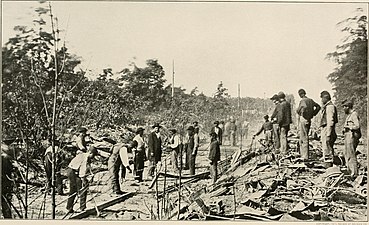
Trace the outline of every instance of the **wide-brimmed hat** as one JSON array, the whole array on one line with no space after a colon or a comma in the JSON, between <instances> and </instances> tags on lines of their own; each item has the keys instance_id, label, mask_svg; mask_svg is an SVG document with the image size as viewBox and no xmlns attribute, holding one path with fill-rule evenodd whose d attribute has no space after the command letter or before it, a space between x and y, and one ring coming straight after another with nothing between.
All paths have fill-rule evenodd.
<instances>
[{"instance_id":1,"label":"wide-brimmed hat","mask_svg":"<svg viewBox=\"0 0 369 225\"><path fill-rule=\"evenodd\" d=\"M168 130L171 132L176 133L177 132L176 128L169 128Z\"/></svg>"},{"instance_id":2,"label":"wide-brimmed hat","mask_svg":"<svg viewBox=\"0 0 369 225\"><path fill-rule=\"evenodd\" d=\"M286 97L284 93L285 92L280 91L278 94L278 97L284 99Z\"/></svg>"},{"instance_id":3,"label":"wide-brimmed hat","mask_svg":"<svg viewBox=\"0 0 369 225\"><path fill-rule=\"evenodd\" d=\"M214 124L219 125L219 121L215 121Z\"/></svg>"},{"instance_id":4,"label":"wide-brimmed hat","mask_svg":"<svg viewBox=\"0 0 369 225\"><path fill-rule=\"evenodd\" d=\"M278 100L279 98L277 94L275 94L269 99L272 100Z\"/></svg>"},{"instance_id":5,"label":"wide-brimmed hat","mask_svg":"<svg viewBox=\"0 0 369 225\"><path fill-rule=\"evenodd\" d=\"M163 127L158 123L156 123L151 127L153 128L158 127L159 128Z\"/></svg>"},{"instance_id":6,"label":"wide-brimmed hat","mask_svg":"<svg viewBox=\"0 0 369 225\"><path fill-rule=\"evenodd\" d=\"M270 117L268 115L263 115L265 116L262 118L267 119Z\"/></svg>"}]
</instances>

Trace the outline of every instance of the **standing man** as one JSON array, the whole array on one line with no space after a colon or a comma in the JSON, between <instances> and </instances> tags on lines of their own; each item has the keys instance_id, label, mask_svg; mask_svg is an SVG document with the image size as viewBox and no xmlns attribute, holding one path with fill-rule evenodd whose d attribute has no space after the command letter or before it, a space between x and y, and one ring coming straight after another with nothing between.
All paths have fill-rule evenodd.
<instances>
[{"instance_id":1,"label":"standing man","mask_svg":"<svg viewBox=\"0 0 369 225\"><path fill-rule=\"evenodd\" d=\"M170 134L169 143L169 147L171 150L171 163L175 171L178 171L179 167L178 166L178 156L180 149L180 138L178 134L177 135L177 130L174 128L170 129L169 130Z\"/></svg>"},{"instance_id":2,"label":"standing man","mask_svg":"<svg viewBox=\"0 0 369 225\"><path fill-rule=\"evenodd\" d=\"M162 142L160 132L161 125L160 127L159 123L155 123L152 127L153 128L153 132L149 134L148 141L148 158L150 162L150 164L148 174L153 178L157 163L161 161L162 149Z\"/></svg>"},{"instance_id":3,"label":"standing man","mask_svg":"<svg viewBox=\"0 0 369 225\"><path fill-rule=\"evenodd\" d=\"M112 152L108 160L108 169L110 176L109 181L110 179L110 184L113 192L117 194L124 194L121 190L119 175L120 170L122 170L122 177L124 173L125 175L125 167L122 166L122 161L120 157L120 149L125 145L122 143L116 143L112 148Z\"/></svg>"},{"instance_id":4,"label":"standing man","mask_svg":"<svg viewBox=\"0 0 369 225\"><path fill-rule=\"evenodd\" d=\"M146 143L145 143L143 138L144 128L140 127L136 129L136 136L135 136L131 145L131 149L133 150L134 162L134 169L133 174L135 178L138 182L142 182L143 180L144 163L147 159L145 151L146 147Z\"/></svg>"},{"instance_id":5,"label":"standing man","mask_svg":"<svg viewBox=\"0 0 369 225\"><path fill-rule=\"evenodd\" d=\"M194 129L198 129L199 131L200 128L198 124L198 121L194 121L196 122L193 122L193 125Z\"/></svg>"},{"instance_id":6,"label":"standing man","mask_svg":"<svg viewBox=\"0 0 369 225\"><path fill-rule=\"evenodd\" d=\"M273 137L274 147L276 151L279 151L280 147L280 127L278 121L278 115L281 114L281 107L279 98L277 94L274 94L271 99L275 105L275 108L273 113L271 117L271 121L273 125Z\"/></svg>"},{"instance_id":7,"label":"standing man","mask_svg":"<svg viewBox=\"0 0 369 225\"><path fill-rule=\"evenodd\" d=\"M344 155L348 170L350 174L355 179L358 175L358 164L356 156L356 149L359 143L359 139L361 138L361 132L359 118L357 112L353 109L353 105L352 101L348 100L347 100L343 102L343 105L344 111L347 116L344 125L345 148Z\"/></svg>"},{"instance_id":8,"label":"standing man","mask_svg":"<svg viewBox=\"0 0 369 225\"><path fill-rule=\"evenodd\" d=\"M248 136L249 122L247 120L244 120L243 124L242 122L242 135L246 140Z\"/></svg>"},{"instance_id":9,"label":"standing man","mask_svg":"<svg viewBox=\"0 0 369 225\"><path fill-rule=\"evenodd\" d=\"M55 146L56 166L56 172L55 176L56 180L55 179L56 187L56 191L59 195L63 195L63 186L61 176L61 171L62 155L61 150L59 147L59 141L55 140ZM46 149L45 153L44 162L44 166L46 174L48 187L46 188L51 189L52 187L52 147L51 145Z\"/></svg>"},{"instance_id":10,"label":"standing man","mask_svg":"<svg viewBox=\"0 0 369 225\"><path fill-rule=\"evenodd\" d=\"M210 170L211 176L213 180L213 184L216 182L218 174L217 171L217 165L219 160L220 162L220 147L219 143L217 139L217 134L213 132L210 133L211 141L208 159L210 160Z\"/></svg>"},{"instance_id":11,"label":"standing man","mask_svg":"<svg viewBox=\"0 0 369 225\"><path fill-rule=\"evenodd\" d=\"M219 126L219 121L215 121L214 124L215 126L211 129L211 133L212 132L216 133L219 145L222 145L222 140L223 132L221 128Z\"/></svg>"},{"instance_id":12,"label":"standing man","mask_svg":"<svg viewBox=\"0 0 369 225\"><path fill-rule=\"evenodd\" d=\"M92 145L88 152L79 154L73 158L68 167L67 174L69 181L69 186L70 184L69 191L70 189L67 205L67 209L70 214L74 212L73 208L74 202L78 190L80 197L80 210L82 211L86 209L86 203L88 184L87 176L89 171L92 174L90 167L91 162L98 153L98 151Z\"/></svg>"},{"instance_id":13,"label":"standing man","mask_svg":"<svg viewBox=\"0 0 369 225\"><path fill-rule=\"evenodd\" d=\"M187 129L188 137L188 142L186 146L186 151L188 156L189 162L190 175L195 175L195 165L196 153L197 153L195 149L195 139L194 137L195 131L193 126L189 126Z\"/></svg>"},{"instance_id":14,"label":"standing man","mask_svg":"<svg viewBox=\"0 0 369 225\"><path fill-rule=\"evenodd\" d=\"M299 125L299 140L301 157L305 160L309 160L309 133L311 125L311 119L318 114L318 113L320 109L320 105L313 100L307 97L304 89L299 89L298 93L301 99L298 107L296 111L298 115Z\"/></svg>"},{"instance_id":15,"label":"standing man","mask_svg":"<svg viewBox=\"0 0 369 225\"><path fill-rule=\"evenodd\" d=\"M237 127L235 119L233 119L231 120L230 129L230 145L232 146L236 146L236 137Z\"/></svg>"},{"instance_id":16,"label":"standing man","mask_svg":"<svg viewBox=\"0 0 369 225\"><path fill-rule=\"evenodd\" d=\"M320 124L321 130L321 139L322 143L323 157L325 164L327 168L332 166L333 162L334 150L333 146L335 141L337 137L335 127L338 121L337 109L335 105L332 103L330 93L326 91L321 91L320 95L323 107L322 108L322 115Z\"/></svg>"},{"instance_id":17,"label":"standing man","mask_svg":"<svg viewBox=\"0 0 369 225\"><path fill-rule=\"evenodd\" d=\"M265 121L261 128L260 129L253 137L254 138L259 135L262 131L264 131L266 144L268 148L269 147L272 146L272 139L273 125L269 120L269 116L267 115L264 116Z\"/></svg>"},{"instance_id":18,"label":"standing man","mask_svg":"<svg viewBox=\"0 0 369 225\"><path fill-rule=\"evenodd\" d=\"M286 154L288 150L288 144L287 140L288 132L290 129L290 125L292 122L291 107L290 103L286 101L285 96L285 95L282 91L278 93L278 96L280 100L280 105L281 109L279 112L278 117L278 121L280 129L280 140L281 150L282 154Z\"/></svg>"}]
</instances>

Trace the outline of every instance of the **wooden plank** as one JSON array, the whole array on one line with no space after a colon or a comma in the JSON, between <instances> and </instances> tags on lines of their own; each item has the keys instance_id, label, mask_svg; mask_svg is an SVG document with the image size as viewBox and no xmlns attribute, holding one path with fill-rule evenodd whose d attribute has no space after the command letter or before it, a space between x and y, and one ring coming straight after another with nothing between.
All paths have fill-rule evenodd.
<instances>
[{"instance_id":1,"label":"wooden plank","mask_svg":"<svg viewBox=\"0 0 369 225\"><path fill-rule=\"evenodd\" d=\"M207 178L210 174L209 170L208 172L205 172L193 175L181 175L181 179L185 179L200 178ZM160 172L159 175L160 176L164 176L168 178L174 178L179 179L179 175L175 174L169 173Z\"/></svg>"},{"instance_id":2,"label":"wooden plank","mask_svg":"<svg viewBox=\"0 0 369 225\"><path fill-rule=\"evenodd\" d=\"M135 194L131 192L129 192L105 202L100 204L96 206L99 211L119 203L133 196ZM96 213L96 208L94 207L79 213L78 213L75 215L70 217L69 219L81 219L91 215L95 215Z\"/></svg>"}]
</instances>

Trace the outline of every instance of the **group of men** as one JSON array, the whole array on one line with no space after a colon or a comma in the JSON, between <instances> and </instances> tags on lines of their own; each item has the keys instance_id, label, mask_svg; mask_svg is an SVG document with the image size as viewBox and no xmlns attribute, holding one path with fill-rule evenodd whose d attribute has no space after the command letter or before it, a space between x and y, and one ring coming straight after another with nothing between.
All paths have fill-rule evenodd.
<instances>
[{"instance_id":1,"label":"group of men","mask_svg":"<svg viewBox=\"0 0 369 225\"><path fill-rule=\"evenodd\" d=\"M296 111L297 115L300 154L304 161L310 161L309 150L309 137L312 120L320 111L319 125L321 132L321 137L323 156L323 160L327 168L333 166L333 158L335 154L334 149L334 144L337 138L336 129L336 125L338 122L338 114L336 106L332 102L330 93L323 90L320 94L322 106L306 96L306 91L301 88L298 92L301 99L298 107ZM263 125L253 137L254 138L264 131L266 143L268 147L273 147L284 156L288 150L287 136L292 122L292 111L290 103L286 99L286 95L282 92L277 93L271 99L276 106L270 120L268 115L264 116L265 121ZM350 174L354 179L358 174L358 165L356 155L356 149L358 145L361 134L359 118L357 113L353 108L353 104L351 100L345 100L342 104L346 116L343 133L345 140L345 145L344 156L346 165Z\"/></svg>"}]
</instances>

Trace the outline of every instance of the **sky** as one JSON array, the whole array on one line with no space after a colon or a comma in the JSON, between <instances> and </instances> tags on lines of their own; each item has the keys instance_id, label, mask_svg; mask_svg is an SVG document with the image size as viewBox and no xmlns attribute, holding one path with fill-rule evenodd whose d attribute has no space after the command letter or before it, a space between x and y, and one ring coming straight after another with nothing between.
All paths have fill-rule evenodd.
<instances>
[{"instance_id":1,"label":"sky","mask_svg":"<svg viewBox=\"0 0 369 225\"><path fill-rule=\"evenodd\" d=\"M115 73L127 67L131 61L142 67L146 59L157 59L164 68L168 85L171 81L173 62L175 70L175 86L181 86L189 91L196 87L207 96L214 94L218 83L222 82L232 97L237 97L237 85L241 85L241 97L270 97L279 91L294 94L296 99L298 89L304 88L309 96L319 102L319 93L323 90L333 91L327 77L337 65L326 59L326 54L335 51L336 46L341 43L345 35L340 30L336 23L354 15L356 8L363 8L367 13L367 5L362 3L272 3L230 2L226 3L184 2L180 3L170 2L141 2L57 1L52 3L54 14L59 18L59 28L67 32L61 35L70 51L83 58L82 68L92 70L92 74L98 74L105 68L112 68ZM32 26L32 21L36 16L32 11L40 5L35 2L10 2L2 1L2 45L15 34L12 27L22 24Z\"/></svg>"}]
</instances>

